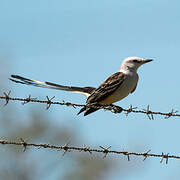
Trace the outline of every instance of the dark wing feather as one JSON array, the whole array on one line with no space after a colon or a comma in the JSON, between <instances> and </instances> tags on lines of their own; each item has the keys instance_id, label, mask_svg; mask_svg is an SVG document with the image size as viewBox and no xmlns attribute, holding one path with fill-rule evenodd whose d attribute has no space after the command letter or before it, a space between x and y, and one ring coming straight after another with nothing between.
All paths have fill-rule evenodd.
<instances>
[{"instance_id":1,"label":"dark wing feather","mask_svg":"<svg viewBox=\"0 0 180 180\"><path fill-rule=\"evenodd\" d=\"M86 116L98 110L98 109L93 108L89 108L89 110L88 108L84 114L84 116Z\"/></svg>"},{"instance_id":2,"label":"dark wing feather","mask_svg":"<svg viewBox=\"0 0 180 180\"><path fill-rule=\"evenodd\" d=\"M121 72L118 72L114 74L104 81L97 89L93 91L91 95L88 97L87 102L88 104L93 103L97 103L103 100L113 93L113 92L117 90L122 83L125 77L125 74Z\"/></svg>"},{"instance_id":3,"label":"dark wing feather","mask_svg":"<svg viewBox=\"0 0 180 180\"><path fill-rule=\"evenodd\" d=\"M105 99L106 98L119 88L120 85L122 84L125 77L125 75L121 72L117 72L104 81L98 88L94 90L90 96L89 96L87 100L87 104L97 103ZM78 114L79 114L85 111L84 116L85 116L98 110L99 109L92 108L94 107L90 108L83 107Z\"/></svg>"}]
</instances>

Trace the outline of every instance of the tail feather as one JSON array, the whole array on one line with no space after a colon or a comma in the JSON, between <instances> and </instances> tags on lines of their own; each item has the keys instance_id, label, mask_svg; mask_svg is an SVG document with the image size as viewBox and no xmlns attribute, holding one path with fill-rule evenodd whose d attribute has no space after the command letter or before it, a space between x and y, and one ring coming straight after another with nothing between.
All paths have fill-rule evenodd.
<instances>
[{"instance_id":1,"label":"tail feather","mask_svg":"<svg viewBox=\"0 0 180 180\"><path fill-rule=\"evenodd\" d=\"M98 110L99 109L93 108L89 108L84 114L84 116L86 116Z\"/></svg>"},{"instance_id":2,"label":"tail feather","mask_svg":"<svg viewBox=\"0 0 180 180\"><path fill-rule=\"evenodd\" d=\"M90 108L84 107L78 112L77 116L78 115L85 111L84 116L86 116L100 109L94 108Z\"/></svg>"},{"instance_id":3,"label":"tail feather","mask_svg":"<svg viewBox=\"0 0 180 180\"><path fill-rule=\"evenodd\" d=\"M23 77L18 75L11 75L11 78L8 78L12 81L16 83L27 84L25 85L30 85L38 87L53 89L60 90L69 91L77 93L80 93L86 96L87 97L97 88L91 87L81 87L69 86L65 86L49 82L41 82L39 81L26 78Z\"/></svg>"},{"instance_id":4,"label":"tail feather","mask_svg":"<svg viewBox=\"0 0 180 180\"><path fill-rule=\"evenodd\" d=\"M81 114L82 112L86 111L86 107L82 107L84 108L81 108L77 115Z\"/></svg>"},{"instance_id":5,"label":"tail feather","mask_svg":"<svg viewBox=\"0 0 180 180\"><path fill-rule=\"evenodd\" d=\"M24 84L26 85L30 85L38 87L53 89L60 90L69 91L83 94L84 95L87 97L91 94L93 93L93 91L97 88L91 87L81 87L69 86L65 86L49 82L41 82L39 81L26 78L23 77L18 75L11 75L11 78L8 78L12 81L16 83ZM84 107L79 111L78 115L83 112L85 111L84 116L86 116L98 110L99 109L93 108Z\"/></svg>"}]
</instances>

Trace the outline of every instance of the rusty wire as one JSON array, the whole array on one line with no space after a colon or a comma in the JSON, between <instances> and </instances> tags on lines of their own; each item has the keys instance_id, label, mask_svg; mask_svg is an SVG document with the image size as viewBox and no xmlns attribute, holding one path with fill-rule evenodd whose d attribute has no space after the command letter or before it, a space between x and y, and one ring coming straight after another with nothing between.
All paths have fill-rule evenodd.
<instances>
[{"instance_id":1,"label":"rusty wire","mask_svg":"<svg viewBox=\"0 0 180 180\"><path fill-rule=\"evenodd\" d=\"M99 145L99 149L95 149L88 147L84 145L82 147L70 146L69 143L66 144L62 146L59 146L47 144L39 144L29 143L24 140L21 138L19 142L4 140L0 139L0 144L5 145L5 144L12 145L21 146L24 148L23 151L26 151L27 147L44 148L48 149L63 150L63 155L68 152L72 151L87 152L91 154L94 153L99 153L103 154L103 158L104 158L109 154L115 154L127 156L127 160L130 161L130 157L133 156L139 156L143 157L143 161L150 157L160 158L160 163L162 163L164 159L166 164L167 164L169 159L180 159L180 156L173 155L169 155L169 153L156 154L150 153L151 149L141 153L135 152L130 152L123 150L122 151L110 150L111 146L107 147L107 148L100 146ZM133 107L131 104L128 109L124 109L118 106L113 105L103 106L92 105L91 107L95 107L95 108L108 110L114 113L121 113L123 110L127 116L130 113L141 113L146 114L148 118L152 120L154 119L154 115L161 115L165 117L166 119L173 116L176 117L180 117L180 114L177 114L178 111L174 111L173 108L170 112L166 113L160 112L155 112L150 110L150 106L148 105L146 109L141 110L137 110L137 107ZM84 107L88 105L77 104L61 101L63 102L51 101L55 98L54 97L50 98L46 95L46 100L39 100L36 98L32 98L30 94L27 98L18 98L10 97L10 91L7 93L4 92L4 96L0 96L0 99L4 99L5 101L4 107L5 106L10 102L8 101L21 101L23 105L29 103L29 102L40 103L46 104L46 109L50 108L52 104L70 106L75 108L78 107Z\"/></svg>"},{"instance_id":2,"label":"rusty wire","mask_svg":"<svg viewBox=\"0 0 180 180\"><path fill-rule=\"evenodd\" d=\"M92 107L94 108L108 110L114 113L120 113L124 111L127 116L130 113L137 113L146 114L147 116L150 120L154 120L154 115L159 115L164 116L165 119L167 119L171 117L180 117L180 114L177 114L178 111L175 111L173 108L171 111L167 112L154 111L150 110L150 106L148 105L146 109L138 110L137 107L132 107L134 106L130 105L129 108L125 109L119 106L113 105L95 105L97 104L88 105L76 104L69 102L61 101L63 102L52 101L55 97L50 98L47 96L46 95L46 100L39 100L36 98L32 98L30 94L27 98L18 98L10 97L11 90L8 93L4 92L4 96L0 96L0 99L4 99L6 101L4 105L5 107L9 102L10 101L21 101L23 105L28 103L30 102L37 103L46 104L46 109L48 109L50 108L52 104L57 105L59 105L70 106L74 108L79 107Z\"/></svg>"},{"instance_id":3,"label":"rusty wire","mask_svg":"<svg viewBox=\"0 0 180 180\"><path fill-rule=\"evenodd\" d=\"M65 153L73 151L83 152L87 152L91 154L95 153L99 153L103 155L103 158L106 158L108 154L113 154L127 156L127 160L129 161L131 160L130 157L133 156L138 156L143 157L143 161L144 161L149 157L160 158L160 163L162 163L164 159L165 161L165 163L168 164L169 159L180 159L180 156L172 155L171 155L168 153L155 154L149 152L152 150L148 150L144 152L139 153L137 152L129 152L124 150L120 151L114 150L110 150L111 146L110 146L106 148L100 145L98 149L91 148L84 145L81 147L74 146L70 146L69 143L66 144L62 146L46 144L41 144L29 143L24 140L21 137L19 142L15 141L11 141L0 139L0 144L5 145L9 145L22 146L23 148L23 152L25 152L26 151L28 147L32 147L40 149L40 148L49 149L53 149L58 151L62 150L63 152L62 156L63 155L65 155Z\"/></svg>"},{"instance_id":4,"label":"rusty wire","mask_svg":"<svg viewBox=\"0 0 180 180\"><path fill-rule=\"evenodd\" d=\"M177 114L178 111L174 111L173 109L169 112L158 112L152 111L150 110L150 106L148 105L146 109L141 110L137 110L137 107L133 107L132 105L127 109L125 109L119 106L113 105L99 105L93 104L87 106L90 107L91 107L99 109L103 109L108 110L114 113L121 113L123 110L127 116L130 113L142 113L147 115L150 120L153 120L154 118L153 114L154 115L162 115L166 119L173 116L176 117L180 117L180 114ZM31 98L31 95L30 95L26 98L18 98L10 97L10 95L11 91L10 91L7 93L4 92L4 96L0 96L0 99L4 99L6 101L4 105L5 107L9 102L10 101L21 101L23 105L29 103L29 102L46 104L46 109L49 109L52 104L57 105L61 105L75 107L73 108L80 107L84 107L88 105L77 104L76 104L69 102L61 101L63 102L52 101L55 97L50 98L47 96L46 95L46 100L39 100L36 98Z\"/></svg>"}]
</instances>

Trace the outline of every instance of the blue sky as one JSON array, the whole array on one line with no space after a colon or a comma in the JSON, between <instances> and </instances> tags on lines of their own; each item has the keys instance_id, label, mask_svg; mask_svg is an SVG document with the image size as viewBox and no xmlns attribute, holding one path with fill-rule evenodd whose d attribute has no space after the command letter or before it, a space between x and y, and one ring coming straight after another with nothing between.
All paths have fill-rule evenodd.
<instances>
[{"instance_id":1,"label":"blue sky","mask_svg":"<svg viewBox=\"0 0 180 180\"><path fill-rule=\"evenodd\" d=\"M18 74L31 78L44 81L44 80L67 85L88 86L97 86L107 77L118 70L123 59L128 56L138 56L146 58L154 58L153 62L145 65L138 70L140 78L136 92L117 104L125 108L132 104L140 108L144 108L149 104L153 111L169 111L173 108L180 109L179 101L180 97L179 93L180 87L179 80L180 70L179 72L180 61L179 57L180 45L180 11L179 13L180 2L176 0L159 0L155 1L151 0L128 0L124 1L114 0L101 0L97 1L93 0L64 0L60 1L36 0L27 1L21 0L13 1L7 0L0 3L0 22L1 26L0 35L0 52L2 56L7 54L10 60L9 64L11 71L6 74L7 78L11 74ZM154 121L150 121L146 116L131 114L127 117L123 114L116 115L109 112L100 111L86 117L76 115L78 111L77 109L53 106L51 110L42 112L50 114L57 119L64 117L77 121L78 130L89 140L89 146L100 145L112 145L113 149L119 149L124 148L130 151L136 150L143 151L151 149L153 153L169 152L175 154L180 155L180 145L176 142L179 135L180 120L176 118L165 120L158 116L156 116ZM125 180L138 179L169 179L169 177L176 179L178 175L179 162L171 159L168 165L161 165L158 160L152 159L147 162L140 162L140 171L124 177ZM11 89L13 95L24 97L30 94L36 97L55 96L57 100L63 100L78 103L85 103L85 98L77 94L70 94L65 92L15 85L9 82L9 89ZM18 111L22 111L18 103L16 107ZM69 123L60 119L57 123ZM114 179L118 179L118 172ZM5 61L2 57L1 61Z\"/></svg>"}]
</instances>

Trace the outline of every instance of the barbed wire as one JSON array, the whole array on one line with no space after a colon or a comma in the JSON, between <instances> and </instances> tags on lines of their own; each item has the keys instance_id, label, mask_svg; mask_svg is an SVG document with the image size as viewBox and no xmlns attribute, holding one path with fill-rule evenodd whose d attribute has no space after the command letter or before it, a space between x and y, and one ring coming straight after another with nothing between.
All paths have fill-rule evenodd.
<instances>
[{"instance_id":1,"label":"barbed wire","mask_svg":"<svg viewBox=\"0 0 180 180\"><path fill-rule=\"evenodd\" d=\"M74 146L70 146L69 143L65 144L66 145L61 146L46 144L41 144L29 143L24 140L21 137L19 142L15 141L11 141L0 139L0 144L5 145L10 145L21 146L23 147L23 151L24 153L27 149L27 147L32 147L40 149L41 148L48 149L52 149L60 151L61 149L63 152L62 156L63 155L67 154L66 153L71 151L86 152L91 153L89 154L98 153L103 154L103 158L106 158L108 154L113 154L126 156L128 161L129 161L132 159L129 157L134 156L138 156L143 157L143 161L145 161L148 157L159 158L160 158L160 163L162 163L164 159L165 161L165 163L168 164L169 159L180 159L180 156L172 155L171 155L168 153L155 154L149 152L152 150L148 150L144 152L139 153L137 152L129 152L124 150L120 151L114 150L110 150L111 146L110 146L106 148L102 146L99 146L99 149L96 149L88 147L84 145L81 147Z\"/></svg>"},{"instance_id":2,"label":"barbed wire","mask_svg":"<svg viewBox=\"0 0 180 180\"><path fill-rule=\"evenodd\" d=\"M150 120L154 120L154 115L159 115L164 116L165 119L167 119L171 117L180 117L180 114L177 114L178 111L177 111L173 109L171 111L167 112L162 112L154 111L150 110L150 106L148 105L146 109L138 110L137 107L132 107L134 106L130 105L129 108L125 109L119 106L113 105L100 105L94 104L88 105L76 104L69 102L61 101L63 102L51 101L56 97L54 96L51 98L47 96L46 95L46 100L39 100L36 98L32 98L30 94L27 98L18 98L10 97L11 90L8 93L4 92L4 96L0 96L0 99L4 99L6 101L4 105L5 107L9 102L10 101L21 101L23 105L24 105L30 102L37 103L46 104L46 109L48 109L50 108L52 104L57 105L59 105L70 106L74 108L79 107L92 107L98 109L102 109L111 111L113 113L120 113L124 111L127 117L129 114L130 113L137 113L146 114L147 116Z\"/></svg>"},{"instance_id":3,"label":"barbed wire","mask_svg":"<svg viewBox=\"0 0 180 180\"><path fill-rule=\"evenodd\" d=\"M150 157L160 158L160 163L162 163L164 159L167 165L169 159L180 159L180 156L173 155L169 155L169 153L165 153L157 154L150 153L151 149L141 153L135 152L130 152L123 150L122 151L110 150L111 146L110 146L106 148L102 146L99 146L99 149L94 149L83 145L83 147L69 146L69 143L66 144L62 146L59 146L47 144L39 144L29 143L24 140L21 137L20 142L19 142L4 140L0 139L0 144L5 145L10 145L23 146L24 150L22 151L26 151L27 147L44 148L48 149L63 150L63 155L68 152L73 151L85 152L89 152L90 154L95 153L102 153L104 158L109 154L115 154L127 156L127 160L130 161L130 157L133 156L139 156L143 157L143 161ZM63 102L52 101L55 97L50 98L46 95L46 100L39 100L36 98L32 98L30 94L27 98L18 98L10 97L11 90L7 93L4 92L4 96L0 96L0 99L4 99L5 101L4 107L5 106L10 102L8 101L21 101L23 105L29 103L29 102L46 104L46 109L50 108L52 104L70 106L75 108L78 107L91 107L101 109L109 110L114 113L121 113L123 110L127 116L130 112L135 113L142 113L147 115L149 119L154 119L153 115L161 115L165 117L166 119L173 116L180 117L180 114L177 114L178 111L171 110L171 111L167 113L151 111L149 105L148 105L146 109L141 110L137 110L137 107L133 107L131 104L128 109L124 109L118 106L112 105L102 106L98 105L89 105L75 104L68 102L63 101Z\"/></svg>"}]
</instances>

